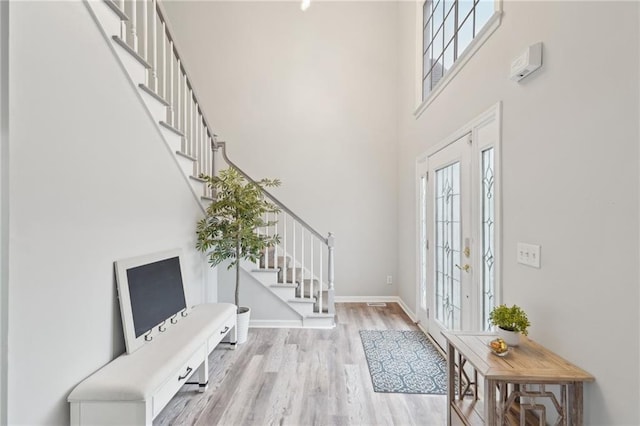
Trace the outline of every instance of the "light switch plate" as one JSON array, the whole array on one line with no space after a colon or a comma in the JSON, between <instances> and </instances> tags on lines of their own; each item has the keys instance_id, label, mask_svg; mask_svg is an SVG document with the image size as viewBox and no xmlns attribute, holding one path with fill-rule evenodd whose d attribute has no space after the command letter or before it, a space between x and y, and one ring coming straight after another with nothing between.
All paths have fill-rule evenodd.
<instances>
[{"instance_id":1,"label":"light switch plate","mask_svg":"<svg viewBox=\"0 0 640 426\"><path fill-rule=\"evenodd\" d=\"M517 261L518 263L537 268L541 267L540 255L541 247L540 245L536 245L518 242L517 247Z\"/></svg>"}]
</instances>

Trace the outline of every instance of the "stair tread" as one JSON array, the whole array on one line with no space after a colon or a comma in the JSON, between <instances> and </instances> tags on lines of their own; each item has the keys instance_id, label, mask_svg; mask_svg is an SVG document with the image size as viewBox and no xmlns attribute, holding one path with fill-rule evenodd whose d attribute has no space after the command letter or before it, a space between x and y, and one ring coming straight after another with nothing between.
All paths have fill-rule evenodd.
<instances>
[{"instance_id":1,"label":"stair tread","mask_svg":"<svg viewBox=\"0 0 640 426\"><path fill-rule=\"evenodd\" d=\"M278 269L268 268L255 268L251 270L253 271L251 272L274 272L276 273L280 271Z\"/></svg>"},{"instance_id":2,"label":"stair tread","mask_svg":"<svg viewBox=\"0 0 640 426\"><path fill-rule=\"evenodd\" d=\"M152 97L157 100L165 106L169 106L169 103L163 98L151 89L146 85L142 83L138 85L140 89Z\"/></svg>"},{"instance_id":3,"label":"stair tread","mask_svg":"<svg viewBox=\"0 0 640 426\"><path fill-rule=\"evenodd\" d=\"M271 284L270 287L279 288L289 288L296 289L298 286L295 284L286 284L280 283L278 284Z\"/></svg>"},{"instance_id":4,"label":"stair tread","mask_svg":"<svg viewBox=\"0 0 640 426\"><path fill-rule=\"evenodd\" d=\"M295 298L291 299L288 299L288 302L307 303L311 304L315 304L315 299L303 298Z\"/></svg>"},{"instance_id":5,"label":"stair tread","mask_svg":"<svg viewBox=\"0 0 640 426\"><path fill-rule=\"evenodd\" d=\"M269 256L266 263L264 254L261 255L260 260L260 265L264 267L265 263L271 266L274 266L275 262L274 261L273 251L267 255ZM287 256L285 260L285 256L277 256L277 262L278 268L283 268L286 262L286 266L288 269L288 265L290 260L291 259Z\"/></svg>"},{"instance_id":6,"label":"stair tread","mask_svg":"<svg viewBox=\"0 0 640 426\"><path fill-rule=\"evenodd\" d=\"M198 161L193 157L180 151L176 151L176 155L180 156L195 162L196 161ZM192 177L194 176L189 176Z\"/></svg>"},{"instance_id":7,"label":"stair tread","mask_svg":"<svg viewBox=\"0 0 640 426\"><path fill-rule=\"evenodd\" d=\"M335 316L335 314L325 313L326 312L320 313L315 313L315 312L311 314L305 314L305 317L308 318L334 318Z\"/></svg>"},{"instance_id":8,"label":"stair tread","mask_svg":"<svg viewBox=\"0 0 640 426\"><path fill-rule=\"evenodd\" d=\"M117 44L125 50L135 59L147 69L151 69L151 65L140 55L123 40L123 39L116 35L112 36L112 38Z\"/></svg>"},{"instance_id":9,"label":"stair tread","mask_svg":"<svg viewBox=\"0 0 640 426\"><path fill-rule=\"evenodd\" d=\"M105 4L123 21L129 21L129 17L120 8L113 0L104 0Z\"/></svg>"},{"instance_id":10,"label":"stair tread","mask_svg":"<svg viewBox=\"0 0 640 426\"><path fill-rule=\"evenodd\" d=\"M173 132L179 136L184 137L184 133L170 124L164 121L160 121L159 124L163 127Z\"/></svg>"}]
</instances>

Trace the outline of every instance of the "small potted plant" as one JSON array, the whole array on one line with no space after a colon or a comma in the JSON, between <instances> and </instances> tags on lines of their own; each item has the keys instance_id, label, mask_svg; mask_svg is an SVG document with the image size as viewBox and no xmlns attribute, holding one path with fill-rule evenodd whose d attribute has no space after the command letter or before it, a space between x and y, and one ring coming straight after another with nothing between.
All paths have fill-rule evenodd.
<instances>
[{"instance_id":1,"label":"small potted plant","mask_svg":"<svg viewBox=\"0 0 640 426\"><path fill-rule=\"evenodd\" d=\"M264 198L262 188L280 186L280 180L264 179L257 181L247 181L239 171L231 167L220 172L218 176L201 175L215 195L214 201L207 207L205 217L198 221L196 247L199 251L207 253L212 267L216 266L226 260L231 259L228 269L235 268L235 302L238 308L237 337L239 343L246 341L249 322L250 308L240 306L239 296L240 278L240 261L244 259L255 263L264 250L280 242L278 235L270 236L257 232L275 223L265 220L266 214L279 212L279 208Z\"/></svg>"},{"instance_id":2,"label":"small potted plant","mask_svg":"<svg viewBox=\"0 0 640 426\"><path fill-rule=\"evenodd\" d=\"M502 304L494 307L489 316L490 323L495 326L497 334L510 346L517 346L520 339L520 334L524 335L528 335L528 327L531 325L526 314L518 305L509 306Z\"/></svg>"}]
</instances>

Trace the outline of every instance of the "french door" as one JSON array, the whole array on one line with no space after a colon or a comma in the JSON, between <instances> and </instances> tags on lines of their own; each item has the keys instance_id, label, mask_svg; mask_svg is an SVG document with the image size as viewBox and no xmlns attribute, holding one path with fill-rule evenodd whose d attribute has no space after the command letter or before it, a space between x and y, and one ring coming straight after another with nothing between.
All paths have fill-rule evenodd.
<instances>
[{"instance_id":1,"label":"french door","mask_svg":"<svg viewBox=\"0 0 640 426\"><path fill-rule=\"evenodd\" d=\"M471 297L471 279L473 272L470 260L471 253L470 198L470 162L469 135L466 135L434 154L428 157L427 162L425 207L426 219L426 271L431 271L426 281L425 291L428 298L427 306L429 311L428 326L429 333L444 347L441 331L467 329L471 329L471 324L473 301Z\"/></svg>"},{"instance_id":2,"label":"french door","mask_svg":"<svg viewBox=\"0 0 640 426\"><path fill-rule=\"evenodd\" d=\"M469 132L455 139L419 160L417 164L418 206L418 293L417 314L419 320L435 340L444 348L444 340L440 332L450 330L465 330L480 331L489 329L488 314L496 302L497 255L496 242L495 150L495 140L486 136L499 127L485 127L485 132ZM472 140L472 133L484 135L486 140Z\"/></svg>"}]
</instances>

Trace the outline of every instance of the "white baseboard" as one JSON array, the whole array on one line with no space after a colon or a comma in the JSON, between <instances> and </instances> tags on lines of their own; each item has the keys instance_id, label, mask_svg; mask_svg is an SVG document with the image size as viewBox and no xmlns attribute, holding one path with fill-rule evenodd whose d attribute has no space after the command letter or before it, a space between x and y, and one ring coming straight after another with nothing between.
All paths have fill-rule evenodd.
<instances>
[{"instance_id":1,"label":"white baseboard","mask_svg":"<svg viewBox=\"0 0 640 426\"><path fill-rule=\"evenodd\" d=\"M417 324L420 329L426 334L427 332L423 326L418 321L417 316L399 296L335 296L335 303L359 303L380 302L397 303L412 321Z\"/></svg>"},{"instance_id":2,"label":"white baseboard","mask_svg":"<svg viewBox=\"0 0 640 426\"><path fill-rule=\"evenodd\" d=\"M335 296L334 303L357 303L380 302L398 302L399 300L398 296Z\"/></svg>"},{"instance_id":3,"label":"white baseboard","mask_svg":"<svg viewBox=\"0 0 640 426\"><path fill-rule=\"evenodd\" d=\"M250 320L249 328L303 328L302 320Z\"/></svg>"},{"instance_id":4,"label":"white baseboard","mask_svg":"<svg viewBox=\"0 0 640 426\"><path fill-rule=\"evenodd\" d=\"M417 316L406 304L400 297L397 297L397 302L403 310L415 324L418 321Z\"/></svg>"},{"instance_id":5,"label":"white baseboard","mask_svg":"<svg viewBox=\"0 0 640 426\"><path fill-rule=\"evenodd\" d=\"M417 316L399 296L335 296L335 303L360 303L379 302L398 303L403 310L409 317L414 323L417 319Z\"/></svg>"},{"instance_id":6,"label":"white baseboard","mask_svg":"<svg viewBox=\"0 0 640 426\"><path fill-rule=\"evenodd\" d=\"M399 296L335 296L335 303L378 303L382 302L391 303L397 303L401 308L413 322L417 322L417 316ZM301 320L250 320L249 328L302 328L303 325ZM422 325L418 323L419 328L426 333L426 331Z\"/></svg>"}]
</instances>

